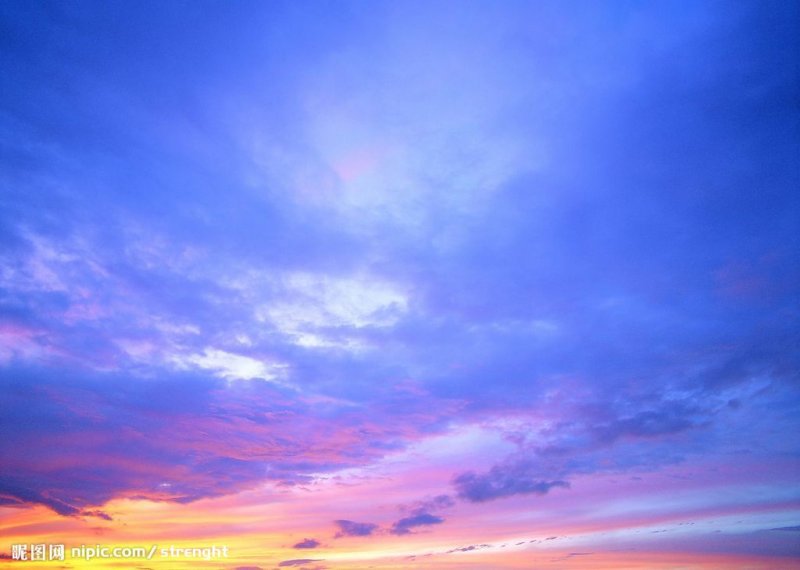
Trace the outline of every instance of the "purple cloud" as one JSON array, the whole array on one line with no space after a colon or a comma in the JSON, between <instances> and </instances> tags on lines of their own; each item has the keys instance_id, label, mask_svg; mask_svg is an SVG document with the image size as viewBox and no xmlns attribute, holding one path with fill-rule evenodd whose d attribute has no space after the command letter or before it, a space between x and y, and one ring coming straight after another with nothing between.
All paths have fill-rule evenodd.
<instances>
[{"instance_id":1,"label":"purple cloud","mask_svg":"<svg viewBox=\"0 0 800 570\"><path fill-rule=\"evenodd\" d=\"M530 471L525 464L513 464L502 466L495 466L489 472L482 474L467 472L460 474L454 478L453 483L460 498L476 503L485 502L520 494L535 494L544 495L554 488L568 488L570 483L560 480L548 481L532 479Z\"/></svg>"},{"instance_id":2,"label":"purple cloud","mask_svg":"<svg viewBox=\"0 0 800 570\"><path fill-rule=\"evenodd\" d=\"M770 529L768 529L772 531L791 532L800 532L800 525L795 526L779 527Z\"/></svg>"},{"instance_id":3,"label":"purple cloud","mask_svg":"<svg viewBox=\"0 0 800 570\"><path fill-rule=\"evenodd\" d=\"M449 508L455 505L455 502L452 497L446 494L440 494L440 495L414 502L413 504L407 505L403 505L399 508L403 511L409 511L416 514Z\"/></svg>"},{"instance_id":4,"label":"purple cloud","mask_svg":"<svg viewBox=\"0 0 800 570\"><path fill-rule=\"evenodd\" d=\"M370 536L378 529L378 525L373 523L361 523L349 520L335 520L334 522L337 526L339 530L335 533L335 538L340 538L350 536Z\"/></svg>"},{"instance_id":5,"label":"purple cloud","mask_svg":"<svg viewBox=\"0 0 800 570\"><path fill-rule=\"evenodd\" d=\"M16 369L1 371L6 397L0 400L0 409L7 424L0 449L7 458L5 471L0 474L0 495L6 503L39 503L65 516L104 516L96 508L116 496L185 503L202 498L234 493L269 480L277 484L307 481L311 474L365 463L386 452L375 444L375 438L415 438L413 425L407 423L405 432L396 429L388 411L385 426L367 416L339 416L335 422L325 417L333 408L316 415L307 404L273 384L262 382L236 387L204 374L175 373L148 380L132 374L84 374L67 379L53 371ZM30 445L24 455L15 451L18 438L48 440L57 429L59 445ZM355 426L368 422L373 426L368 433L360 432ZM299 449L303 459L295 458Z\"/></svg>"},{"instance_id":6,"label":"purple cloud","mask_svg":"<svg viewBox=\"0 0 800 570\"><path fill-rule=\"evenodd\" d=\"M311 538L305 538L305 539L293 545L293 548L298 549L312 549L317 548L321 544L318 540Z\"/></svg>"},{"instance_id":7,"label":"purple cloud","mask_svg":"<svg viewBox=\"0 0 800 570\"><path fill-rule=\"evenodd\" d=\"M444 522L444 518L427 513L420 513L415 515L403 518L395 522L392 526L389 532L396 535L403 535L411 533L414 528L422 526L428 526L440 524Z\"/></svg>"},{"instance_id":8,"label":"purple cloud","mask_svg":"<svg viewBox=\"0 0 800 570\"><path fill-rule=\"evenodd\" d=\"M107 521L112 521L113 519L112 517L103 511L99 510L85 510L80 513L81 516L87 516L100 518Z\"/></svg>"}]
</instances>

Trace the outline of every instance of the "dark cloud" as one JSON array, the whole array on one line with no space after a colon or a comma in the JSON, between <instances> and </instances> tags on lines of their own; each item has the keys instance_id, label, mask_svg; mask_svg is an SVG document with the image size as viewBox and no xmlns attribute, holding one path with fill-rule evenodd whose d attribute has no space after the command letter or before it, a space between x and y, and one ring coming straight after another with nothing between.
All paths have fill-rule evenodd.
<instances>
[{"instance_id":1,"label":"dark cloud","mask_svg":"<svg viewBox=\"0 0 800 570\"><path fill-rule=\"evenodd\" d=\"M265 382L240 383L237 387L203 373L174 373L157 377L137 374L84 372L73 375L49 369L16 368L1 370L0 423L7 437L0 442L6 469L0 476L0 496L6 504L38 503L66 516L109 516L96 508L116 496L182 503L241 491L268 480L280 484L308 481L312 474L366 462L386 452L373 444L376 439L405 436L390 426L386 432L376 422L367 434L354 427L370 418L339 417L334 421L325 415L332 410L321 410L319 416L278 386ZM20 454L15 442L36 440ZM54 433L59 433L59 446L45 444Z\"/></svg>"},{"instance_id":2,"label":"dark cloud","mask_svg":"<svg viewBox=\"0 0 800 570\"><path fill-rule=\"evenodd\" d=\"M593 552L573 552L561 557L550 560L556 562L565 561L573 558L585 556L590 556L594 554Z\"/></svg>"},{"instance_id":3,"label":"dark cloud","mask_svg":"<svg viewBox=\"0 0 800 570\"><path fill-rule=\"evenodd\" d=\"M335 533L335 538L339 538L349 536L371 536L378 528L378 524L370 523L357 522L349 520L335 520L334 522L337 526L339 530Z\"/></svg>"},{"instance_id":4,"label":"dark cloud","mask_svg":"<svg viewBox=\"0 0 800 570\"><path fill-rule=\"evenodd\" d=\"M772 531L793 532L800 532L800 525L796 526L779 527L770 529Z\"/></svg>"},{"instance_id":5,"label":"dark cloud","mask_svg":"<svg viewBox=\"0 0 800 570\"><path fill-rule=\"evenodd\" d=\"M560 480L547 481L532 479L530 467L524 463L494 466L489 472L482 474L467 472L458 475L452 480L459 497L471 502L485 502L520 494L545 494L554 488L568 488L570 483Z\"/></svg>"},{"instance_id":6,"label":"dark cloud","mask_svg":"<svg viewBox=\"0 0 800 570\"><path fill-rule=\"evenodd\" d=\"M309 563L318 562L324 559L291 559L289 560L282 561L277 565L280 567L287 567L302 566Z\"/></svg>"},{"instance_id":7,"label":"dark cloud","mask_svg":"<svg viewBox=\"0 0 800 570\"><path fill-rule=\"evenodd\" d=\"M464 547L457 548L447 551L448 554L456 552L468 552L472 551L485 549L493 547L489 544L480 544L478 545L471 545Z\"/></svg>"},{"instance_id":8,"label":"dark cloud","mask_svg":"<svg viewBox=\"0 0 800 570\"><path fill-rule=\"evenodd\" d=\"M298 549L312 549L317 548L321 544L318 540L311 538L305 538L305 539L293 545L293 548Z\"/></svg>"},{"instance_id":9,"label":"dark cloud","mask_svg":"<svg viewBox=\"0 0 800 570\"><path fill-rule=\"evenodd\" d=\"M631 417L617 419L611 423L594 428L595 435L603 442L612 442L618 438L627 436L638 437L654 437L676 433L695 427L693 411L688 411L679 406L670 408L656 411L650 410L641 411Z\"/></svg>"},{"instance_id":10,"label":"dark cloud","mask_svg":"<svg viewBox=\"0 0 800 570\"><path fill-rule=\"evenodd\" d=\"M482 502L515 495L544 494L557 487L569 488L569 478L574 475L607 472L623 472L635 467L652 469L662 465L680 462L685 457L677 451L706 436L719 410L728 408L723 398L712 406L693 399L669 398L655 390L630 394L622 400L609 401L598 395L582 394L580 398L574 398L566 391L561 398L559 420L539 430L509 434L507 439L519 448L516 452L484 473L468 472L457 474L452 481L458 497L473 502Z\"/></svg>"},{"instance_id":11,"label":"dark cloud","mask_svg":"<svg viewBox=\"0 0 800 570\"><path fill-rule=\"evenodd\" d=\"M411 516L402 518L393 524L389 532L396 535L403 535L411 533L414 528L422 526L427 526L440 524L444 522L444 518L427 513L422 513Z\"/></svg>"},{"instance_id":12,"label":"dark cloud","mask_svg":"<svg viewBox=\"0 0 800 570\"><path fill-rule=\"evenodd\" d=\"M58 514L66 516L75 516L80 514L81 510L78 506L69 503L63 500L49 496L49 493L43 493L38 491L32 487L30 481L26 486L18 477L8 476L0 476L0 493L9 496L9 500L14 501L12 504L30 503L35 504L41 504L51 509Z\"/></svg>"},{"instance_id":13,"label":"dark cloud","mask_svg":"<svg viewBox=\"0 0 800 570\"><path fill-rule=\"evenodd\" d=\"M87 516L100 518L104 520L111 521L114 519L105 512L100 510L85 510L80 513L81 516Z\"/></svg>"}]
</instances>

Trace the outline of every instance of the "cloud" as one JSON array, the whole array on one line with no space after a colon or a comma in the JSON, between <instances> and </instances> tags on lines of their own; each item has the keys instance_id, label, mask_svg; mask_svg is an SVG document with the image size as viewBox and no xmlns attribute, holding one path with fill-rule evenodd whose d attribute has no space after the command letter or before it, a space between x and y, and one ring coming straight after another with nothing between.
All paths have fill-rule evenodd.
<instances>
[{"instance_id":1,"label":"cloud","mask_svg":"<svg viewBox=\"0 0 800 570\"><path fill-rule=\"evenodd\" d=\"M612 442L621 437L629 436L636 437L654 437L681 432L697 426L694 416L698 410L688 408L679 402L666 404L658 410L647 410L641 411L630 417L619 418L609 423L592 428L596 436L602 442Z\"/></svg>"},{"instance_id":2,"label":"cloud","mask_svg":"<svg viewBox=\"0 0 800 570\"><path fill-rule=\"evenodd\" d=\"M289 560L282 561L277 565L280 567L286 567L301 566L309 563L321 561L325 559L291 559Z\"/></svg>"},{"instance_id":3,"label":"cloud","mask_svg":"<svg viewBox=\"0 0 800 570\"><path fill-rule=\"evenodd\" d=\"M780 527L769 529L772 531L793 532L800 532L800 525L795 526Z\"/></svg>"},{"instance_id":4,"label":"cloud","mask_svg":"<svg viewBox=\"0 0 800 570\"><path fill-rule=\"evenodd\" d=\"M0 450L6 458L7 470L0 474L0 497L8 501L45 505L63 516L80 516L83 512L104 518L97 507L116 497L187 503L202 498L233 494L271 480L274 484L306 482L315 474L366 463L384 454L387 440L403 441L413 433L396 431L390 410L379 419L355 412L350 404L332 401L312 407L293 391L270 383L247 383L234 385L201 371L164 374L157 377L121 372L65 374L52 369L19 367L0 371L0 410L7 424ZM32 442L23 454L18 453L13 442L22 439Z\"/></svg>"},{"instance_id":5,"label":"cloud","mask_svg":"<svg viewBox=\"0 0 800 570\"><path fill-rule=\"evenodd\" d=\"M428 513L421 513L411 516L402 518L393 524L389 532L396 535L403 535L411 533L413 529L417 527L434 525L443 523L445 519Z\"/></svg>"},{"instance_id":6,"label":"cloud","mask_svg":"<svg viewBox=\"0 0 800 570\"><path fill-rule=\"evenodd\" d=\"M334 522L337 526L339 530L335 533L335 538L339 538L349 536L371 536L377 529L379 525L372 523L361 523L348 520L335 520Z\"/></svg>"},{"instance_id":7,"label":"cloud","mask_svg":"<svg viewBox=\"0 0 800 570\"><path fill-rule=\"evenodd\" d=\"M10 504L18 504L22 503L41 504L51 509L58 514L66 516L76 516L80 514L81 510L78 506L57 498L51 497L50 493L40 492L28 485L26 485L15 477L9 476L0 476L0 492ZM104 502L104 500L96 502Z\"/></svg>"},{"instance_id":8,"label":"cloud","mask_svg":"<svg viewBox=\"0 0 800 570\"><path fill-rule=\"evenodd\" d=\"M112 517L103 511L99 510L85 510L80 513L81 516L86 516L97 517L107 521L112 521L113 519Z\"/></svg>"},{"instance_id":9,"label":"cloud","mask_svg":"<svg viewBox=\"0 0 800 570\"><path fill-rule=\"evenodd\" d=\"M459 497L468 501L477 503L490 501L515 495L535 494L544 495L554 488L568 488L570 483L560 480L548 481L532 479L528 466L524 464L511 464L502 466L495 466L489 472L482 474L471 472L461 473L454 478L453 482Z\"/></svg>"},{"instance_id":10,"label":"cloud","mask_svg":"<svg viewBox=\"0 0 800 570\"><path fill-rule=\"evenodd\" d=\"M446 552L448 554L459 552L468 552L490 548L493 548L493 546L489 544L483 544L473 545L469 545L469 546L452 549Z\"/></svg>"},{"instance_id":11,"label":"cloud","mask_svg":"<svg viewBox=\"0 0 800 570\"><path fill-rule=\"evenodd\" d=\"M590 556L594 554L593 552L573 552L561 557L551 559L551 561L556 562L565 561L573 558L585 556Z\"/></svg>"},{"instance_id":12,"label":"cloud","mask_svg":"<svg viewBox=\"0 0 800 570\"><path fill-rule=\"evenodd\" d=\"M305 538L305 539L293 545L293 548L298 549L310 549L317 548L321 544L318 540L314 539Z\"/></svg>"},{"instance_id":13,"label":"cloud","mask_svg":"<svg viewBox=\"0 0 800 570\"><path fill-rule=\"evenodd\" d=\"M719 410L729 410L726 397L702 400L665 394L657 389L630 396L621 402L608 400L592 386L584 385L553 389L537 409L539 428L528 422L520 428L511 428L504 438L518 449L484 473L469 471L456 474L452 481L458 497L471 502L484 502L515 495L545 494L558 487L569 488L569 477L596 473L624 472L636 467L653 469L663 465L680 462L684 458L680 451L690 446L689 432L697 442L711 428ZM551 418L549 411L551 407L557 409L557 414Z\"/></svg>"},{"instance_id":14,"label":"cloud","mask_svg":"<svg viewBox=\"0 0 800 570\"><path fill-rule=\"evenodd\" d=\"M441 494L436 496L418 501L415 502L409 505L404 505L399 508L404 511L409 511L416 514L449 508L455 505L455 502L452 497L446 494Z\"/></svg>"},{"instance_id":15,"label":"cloud","mask_svg":"<svg viewBox=\"0 0 800 570\"><path fill-rule=\"evenodd\" d=\"M270 380L275 380L279 379L287 365L271 363L267 363L246 356L229 353L221 350L207 348L202 354L193 354L174 358L176 363L181 369L193 365L203 369L208 369L225 378L247 380L255 378Z\"/></svg>"}]
</instances>

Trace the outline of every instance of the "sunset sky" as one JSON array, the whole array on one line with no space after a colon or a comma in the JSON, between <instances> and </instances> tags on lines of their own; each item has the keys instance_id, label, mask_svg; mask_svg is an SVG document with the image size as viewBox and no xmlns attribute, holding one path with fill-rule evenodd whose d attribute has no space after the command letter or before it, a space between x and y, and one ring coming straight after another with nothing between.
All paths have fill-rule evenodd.
<instances>
[{"instance_id":1,"label":"sunset sky","mask_svg":"<svg viewBox=\"0 0 800 570\"><path fill-rule=\"evenodd\" d=\"M0 2L0 567L267 570L533 570L757 570L800 567L800 3L771 1L321 1L6 1ZM69 552L79 546L228 547L228 557L80 560ZM19 562L18 545L65 544L66 560Z\"/></svg>"}]
</instances>

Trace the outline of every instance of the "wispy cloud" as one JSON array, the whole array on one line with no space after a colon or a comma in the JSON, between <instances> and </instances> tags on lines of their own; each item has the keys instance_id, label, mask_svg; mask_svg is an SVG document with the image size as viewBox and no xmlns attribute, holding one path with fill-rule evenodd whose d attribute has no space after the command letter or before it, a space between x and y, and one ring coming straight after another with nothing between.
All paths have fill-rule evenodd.
<instances>
[{"instance_id":1,"label":"wispy cloud","mask_svg":"<svg viewBox=\"0 0 800 570\"><path fill-rule=\"evenodd\" d=\"M302 566L314 562L318 562L323 560L321 559L291 559L289 560L285 560L278 563L278 567L287 567Z\"/></svg>"}]
</instances>

